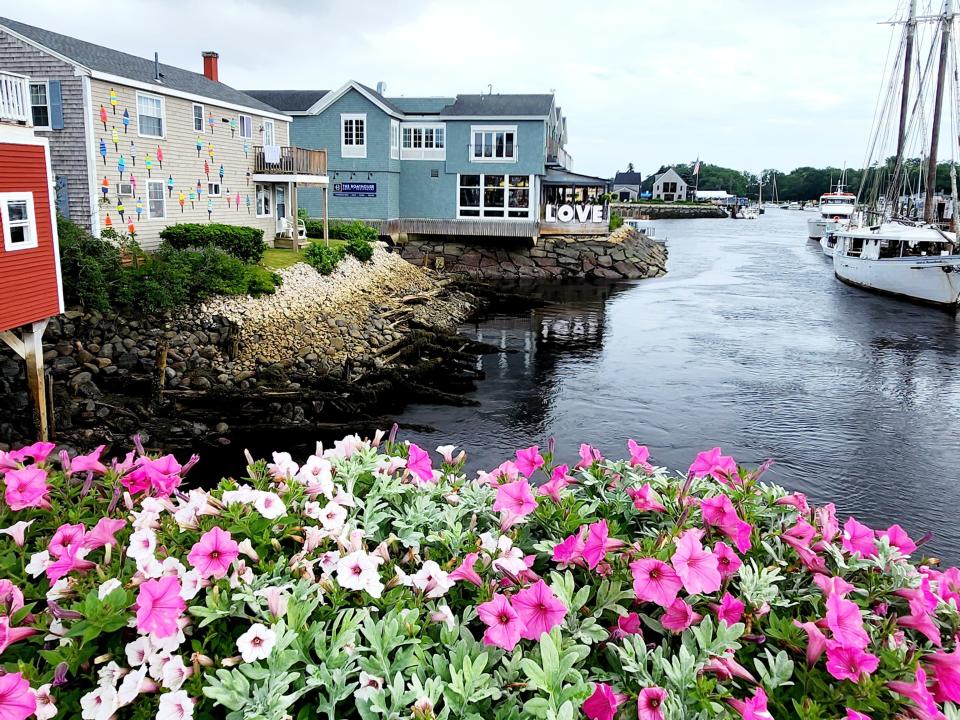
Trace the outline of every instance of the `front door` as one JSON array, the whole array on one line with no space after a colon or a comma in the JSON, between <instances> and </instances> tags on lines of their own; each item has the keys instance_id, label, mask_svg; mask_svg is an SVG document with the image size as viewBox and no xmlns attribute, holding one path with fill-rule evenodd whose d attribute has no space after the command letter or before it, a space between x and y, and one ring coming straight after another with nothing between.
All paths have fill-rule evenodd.
<instances>
[{"instance_id":1,"label":"front door","mask_svg":"<svg viewBox=\"0 0 960 720\"><path fill-rule=\"evenodd\" d=\"M279 220L285 218L287 214L286 211L286 204L285 200L286 194L286 186L282 185L275 185L275 206L276 218Z\"/></svg>"}]
</instances>

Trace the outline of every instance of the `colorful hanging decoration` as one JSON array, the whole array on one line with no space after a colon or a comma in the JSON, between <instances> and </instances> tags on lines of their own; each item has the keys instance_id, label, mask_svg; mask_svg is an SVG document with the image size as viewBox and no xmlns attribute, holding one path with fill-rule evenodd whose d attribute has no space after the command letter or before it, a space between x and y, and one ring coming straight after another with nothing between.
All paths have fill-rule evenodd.
<instances>
[{"instance_id":1,"label":"colorful hanging decoration","mask_svg":"<svg viewBox=\"0 0 960 720\"><path fill-rule=\"evenodd\" d=\"M130 142L130 154L133 167L136 166L136 160L135 162L136 154L135 142L132 139Z\"/></svg>"},{"instance_id":2,"label":"colorful hanging decoration","mask_svg":"<svg viewBox=\"0 0 960 720\"><path fill-rule=\"evenodd\" d=\"M247 210L248 214L250 214L251 206L251 198L249 194L247 194L245 199L245 203Z\"/></svg>"},{"instance_id":3,"label":"colorful hanging decoration","mask_svg":"<svg viewBox=\"0 0 960 720\"><path fill-rule=\"evenodd\" d=\"M229 210L231 207L231 196L228 190L225 195L226 200Z\"/></svg>"},{"instance_id":4,"label":"colorful hanging decoration","mask_svg":"<svg viewBox=\"0 0 960 720\"><path fill-rule=\"evenodd\" d=\"M211 161L213 160L214 156L214 148L212 143L208 143L208 154Z\"/></svg>"},{"instance_id":5,"label":"colorful hanging decoration","mask_svg":"<svg viewBox=\"0 0 960 720\"><path fill-rule=\"evenodd\" d=\"M133 221L131 220L128 224L127 229L128 227L128 232L131 238L135 239L136 235L136 229Z\"/></svg>"},{"instance_id":6,"label":"colorful hanging decoration","mask_svg":"<svg viewBox=\"0 0 960 720\"><path fill-rule=\"evenodd\" d=\"M210 112L209 111L207 120L208 124L211 134L213 133L215 122L212 112Z\"/></svg>"},{"instance_id":7,"label":"colorful hanging decoration","mask_svg":"<svg viewBox=\"0 0 960 720\"><path fill-rule=\"evenodd\" d=\"M116 209L121 219L121 222L124 222L124 218L125 208L122 199L118 198Z\"/></svg>"},{"instance_id":8,"label":"colorful hanging decoration","mask_svg":"<svg viewBox=\"0 0 960 720\"><path fill-rule=\"evenodd\" d=\"M112 141L115 146L115 151L118 152L119 134L114 126L112 129L111 137Z\"/></svg>"},{"instance_id":9,"label":"colorful hanging decoration","mask_svg":"<svg viewBox=\"0 0 960 720\"><path fill-rule=\"evenodd\" d=\"M196 193L193 189L189 193L189 199L191 206L192 211L195 207L194 205L196 198Z\"/></svg>"},{"instance_id":10,"label":"colorful hanging decoration","mask_svg":"<svg viewBox=\"0 0 960 720\"><path fill-rule=\"evenodd\" d=\"M166 181L168 192L168 197L171 197L174 185L174 181L171 174Z\"/></svg>"},{"instance_id":11,"label":"colorful hanging decoration","mask_svg":"<svg viewBox=\"0 0 960 720\"><path fill-rule=\"evenodd\" d=\"M130 182L132 190L132 194L135 195L137 194L137 182L135 177L131 172L130 178Z\"/></svg>"},{"instance_id":12,"label":"colorful hanging decoration","mask_svg":"<svg viewBox=\"0 0 960 720\"><path fill-rule=\"evenodd\" d=\"M105 108L101 103L100 110L100 121L102 122L105 132L107 129L107 113Z\"/></svg>"},{"instance_id":13,"label":"colorful hanging decoration","mask_svg":"<svg viewBox=\"0 0 960 720\"><path fill-rule=\"evenodd\" d=\"M145 157L145 166L147 170L148 174L148 178L153 176L151 173L153 165L153 162L149 153L147 153Z\"/></svg>"},{"instance_id":14,"label":"colorful hanging decoration","mask_svg":"<svg viewBox=\"0 0 960 720\"><path fill-rule=\"evenodd\" d=\"M208 198L207 204L208 220L208 221L212 219L213 203L213 202L212 198Z\"/></svg>"},{"instance_id":15,"label":"colorful hanging decoration","mask_svg":"<svg viewBox=\"0 0 960 720\"><path fill-rule=\"evenodd\" d=\"M245 174L246 178L246 183L249 187L251 176L252 176L250 170L247 170Z\"/></svg>"},{"instance_id":16,"label":"colorful hanging decoration","mask_svg":"<svg viewBox=\"0 0 960 720\"><path fill-rule=\"evenodd\" d=\"M162 171L163 161L163 153L162 149L158 144L156 154L157 160L159 164L159 167Z\"/></svg>"},{"instance_id":17,"label":"colorful hanging decoration","mask_svg":"<svg viewBox=\"0 0 960 720\"><path fill-rule=\"evenodd\" d=\"M184 192L182 190L179 192L178 201L181 209L181 213L184 213L185 196Z\"/></svg>"},{"instance_id":18,"label":"colorful hanging decoration","mask_svg":"<svg viewBox=\"0 0 960 720\"><path fill-rule=\"evenodd\" d=\"M99 152L103 159L104 164L106 165L106 161L107 147L102 137L99 141Z\"/></svg>"},{"instance_id":19,"label":"colorful hanging decoration","mask_svg":"<svg viewBox=\"0 0 960 720\"><path fill-rule=\"evenodd\" d=\"M243 150L245 157L248 157L249 149L249 143L245 141L243 144Z\"/></svg>"},{"instance_id":20,"label":"colorful hanging decoration","mask_svg":"<svg viewBox=\"0 0 960 720\"><path fill-rule=\"evenodd\" d=\"M201 152L203 148L203 143L202 139L198 136L196 141L196 145L197 157L199 158Z\"/></svg>"},{"instance_id":21,"label":"colorful hanging decoration","mask_svg":"<svg viewBox=\"0 0 960 720\"><path fill-rule=\"evenodd\" d=\"M210 170L208 161L204 161L203 169L206 176L209 182L209 172Z\"/></svg>"},{"instance_id":22,"label":"colorful hanging decoration","mask_svg":"<svg viewBox=\"0 0 960 720\"><path fill-rule=\"evenodd\" d=\"M109 193L110 185L108 178L105 175L101 184L101 189L103 197L103 201L105 202L107 201L107 197Z\"/></svg>"},{"instance_id":23,"label":"colorful hanging decoration","mask_svg":"<svg viewBox=\"0 0 960 720\"><path fill-rule=\"evenodd\" d=\"M112 224L113 224L110 216L108 212L105 218L105 228L110 229L112 229Z\"/></svg>"},{"instance_id":24,"label":"colorful hanging decoration","mask_svg":"<svg viewBox=\"0 0 960 720\"><path fill-rule=\"evenodd\" d=\"M224 167L221 163L218 173L222 184L224 176L225 172Z\"/></svg>"},{"instance_id":25,"label":"colorful hanging decoration","mask_svg":"<svg viewBox=\"0 0 960 720\"><path fill-rule=\"evenodd\" d=\"M231 131L231 137L232 139L235 135L236 125L237 127L236 119L231 117L229 121L229 123Z\"/></svg>"},{"instance_id":26,"label":"colorful hanging decoration","mask_svg":"<svg viewBox=\"0 0 960 720\"><path fill-rule=\"evenodd\" d=\"M241 202L241 196L239 192L237 192L235 196L235 207L237 211L239 211Z\"/></svg>"},{"instance_id":27,"label":"colorful hanging decoration","mask_svg":"<svg viewBox=\"0 0 960 720\"><path fill-rule=\"evenodd\" d=\"M113 110L113 114L116 115L116 110L118 101L117 94L114 88L110 88L109 95L109 99Z\"/></svg>"},{"instance_id":28,"label":"colorful hanging decoration","mask_svg":"<svg viewBox=\"0 0 960 720\"><path fill-rule=\"evenodd\" d=\"M125 109L122 117L122 121L124 128L124 134L127 134L130 121L129 111Z\"/></svg>"},{"instance_id":29,"label":"colorful hanging decoration","mask_svg":"<svg viewBox=\"0 0 960 720\"><path fill-rule=\"evenodd\" d=\"M200 195L201 197L202 192L202 188L201 181L198 179L196 186L196 192L199 198Z\"/></svg>"},{"instance_id":30,"label":"colorful hanging decoration","mask_svg":"<svg viewBox=\"0 0 960 720\"><path fill-rule=\"evenodd\" d=\"M135 209L137 216L137 222L139 222L143 209L142 197L138 197L135 207Z\"/></svg>"},{"instance_id":31,"label":"colorful hanging decoration","mask_svg":"<svg viewBox=\"0 0 960 720\"><path fill-rule=\"evenodd\" d=\"M123 178L123 174L125 170L125 160L123 155L120 155L117 166L119 173L121 182Z\"/></svg>"}]
</instances>

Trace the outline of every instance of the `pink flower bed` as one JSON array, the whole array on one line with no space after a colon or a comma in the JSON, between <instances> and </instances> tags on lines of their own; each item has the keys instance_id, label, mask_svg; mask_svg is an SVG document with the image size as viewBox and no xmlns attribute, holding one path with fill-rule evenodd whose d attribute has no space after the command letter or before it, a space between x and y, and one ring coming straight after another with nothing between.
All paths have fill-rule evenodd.
<instances>
[{"instance_id":1,"label":"pink flower bed","mask_svg":"<svg viewBox=\"0 0 960 720\"><path fill-rule=\"evenodd\" d=\"M627 460L611 460L585 444L573 469L537 447L524 448L497 468L468 478L454 446L441 446L436 453L378 436L370 441L351 436L304 459L276 452L271 463L249 459L248 476L205 491L182 484L195 462L137 452L107 463L101 451L70 458L45 442L0 455L4 499L0 515L0 719L221 718L515 718L680 720L684 718L960 718L960 571L919 559L918 544L898 525L878 530L767 483L716 448L699 454L684 477L653 466L646 448L630 440Z\"/></svg>"}]
</instances>

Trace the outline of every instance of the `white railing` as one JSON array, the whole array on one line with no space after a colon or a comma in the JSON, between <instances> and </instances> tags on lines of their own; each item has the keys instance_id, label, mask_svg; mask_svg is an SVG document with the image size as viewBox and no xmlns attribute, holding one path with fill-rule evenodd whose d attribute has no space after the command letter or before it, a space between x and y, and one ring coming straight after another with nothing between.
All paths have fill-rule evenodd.
<instances>
[{"instance_id":1,"label":"white railing","mask_svg":"<svg viewBox=\"0 0 960 720\"><path fill-rule=\"evenodd\" d=\"M29 78L26 76L0 71L0 122L13 122L32 125L29 84Z\"/></svg>"}]
</instances>

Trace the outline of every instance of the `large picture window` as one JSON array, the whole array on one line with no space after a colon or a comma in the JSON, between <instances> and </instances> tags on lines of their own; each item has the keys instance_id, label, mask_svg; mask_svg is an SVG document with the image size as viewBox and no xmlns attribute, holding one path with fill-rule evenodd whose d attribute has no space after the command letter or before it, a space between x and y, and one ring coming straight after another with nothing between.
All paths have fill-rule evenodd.
<instances>
[{"instance_id":1,"label":"large picture window","mask_svg":"<svg viewBox=\"0 0 960 720\"><path fill-rule=\"evenodd\" d=\"M154 181L148 181L147 185L148 205L148 219L165 219L164 181L159 180Z\"/></svg>"},{"instance_id":2,"label":"large picture window","mask_svg":"<svg viewBox=\"0 0 960 720\"><path fill-rule=\"evenodd\" d=\"M517 158L517 150L516 139L517 131L516 126L472 126L471 160L475 162L515 162Z\"/></svg>"},{"instance_id":3,"label":"large picture window","mask_svg":"<svg viewBox=\"0 0 960 720\"><path fill-rule=\"evenodd\" d=\"M341 156L349 158L366 158L366 114L341 114Z\"/></svg>"},{"instance_id":4,"label":"large picture window","mask_svg":"<svg viewBox=\"0 0 960 720\"><path fill-rule=\"evenodd\" d=\"M160 96L137 93L138 132L141 137L162 138L164 134L164 101Z\"/></svg>"},{"instance_id":5,"label":"large picture window","mask_svg":"<svg viewBox=\"0 0 960 720\"><path fill-rule=\"evenodd\" d=\"M527 175L482 174L484 175L460 175L458 185L458 218L501 218L526 219L530 217L531 208L530 204L532 177Z\"/></svg>"}]
</instances>

